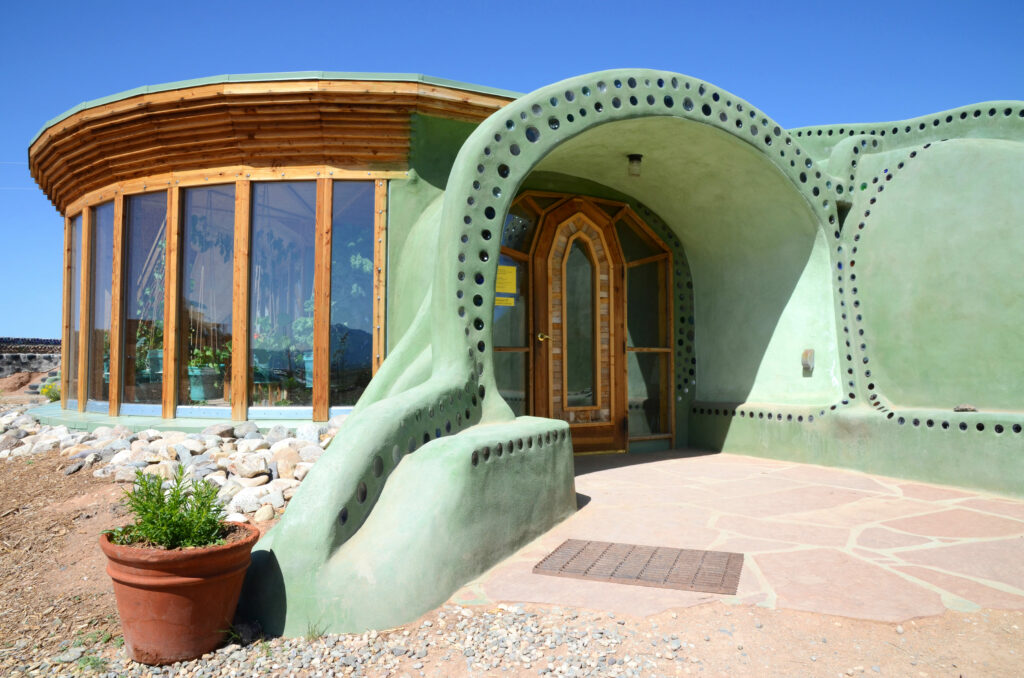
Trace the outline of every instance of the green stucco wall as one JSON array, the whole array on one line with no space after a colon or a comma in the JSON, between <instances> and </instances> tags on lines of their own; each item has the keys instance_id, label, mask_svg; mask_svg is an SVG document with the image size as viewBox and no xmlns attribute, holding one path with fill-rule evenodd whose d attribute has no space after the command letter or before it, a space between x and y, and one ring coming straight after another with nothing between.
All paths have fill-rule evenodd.
<instances>
[{"instance_id":1,"label":"green stucco wall","mask_svg":"<svg viewBox=\"0 0 1024 678\"><path fill-rule=\"evenodd\" d=\"M981 139L956 139L935 145L895 176L872 211L870 227L863 231L852 271L858 274L858 291L851 312L861 314L876 389L895 405L947 409L966 403L983 410L1019 410L1022 406L1022 376L1024 372L1024 163L1024 143ZM864 158L862 171L880 175L899 162L899 150Z\"/></svg>"},{"instance_id":2,"label":"green stucco wall","mask_svg":"<svg viewBox=\"0 0 1024 678\"><path fill-rule=\"evenodd\" d=\"M1021 286L1015 263L1021 256L1020 140L1024 140L1024 103L997 102L903 122L787 131L747 102L694 78L659 71L625 70L590 74L541 88L492 115L465 138L445 183L431 143L418 148L408 182L394 182L391 193L390 320L395 326L388 358L323 458L311 471L281 522L257 546L247 583L249 609L268 629L296 635L315 623L335 632L409 621L446 597L458 584L572 512L572 458L563 423L515 416L496 390L491 344L495 277L502 225L513 198L532 181L596 187L627 196L689 266L672 271L682 323L676 328L678 364L691 335L695 360L676 376L677 413L685 422L678 444L856 468L868 471L1024 495L1020 330ZM527 453L513 464L473 465L499 443ZM626 155L644 154L642 177L626 176ZM454 149L458 135L439 133L438 148ZM951 404L965 400L982 411L953 413ZM806 348L816 353L812 371L800 365Z\"/></svg>"}]
</instances>

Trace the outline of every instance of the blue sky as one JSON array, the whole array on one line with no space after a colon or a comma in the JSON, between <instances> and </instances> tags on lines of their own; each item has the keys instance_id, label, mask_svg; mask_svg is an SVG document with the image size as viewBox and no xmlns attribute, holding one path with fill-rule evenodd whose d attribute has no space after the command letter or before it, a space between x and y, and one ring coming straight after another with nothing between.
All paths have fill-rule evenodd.
<instances>
[{"instance_id":1,"label":"blue sky","mask_svg":"<svg viewBox=\"0 0 1024 678\"><path fill-rule=\"evenodd\" d=\"M308 70L410 72L525 92L568 77L608 68L646 66L699 77L754 103L785 126L895 120L991 99L1024 99L1024 2L905 2L807 3L734 1L730 3L561 1L382 3L358 2L215 2L201 2L6 2L0 15L0 336L59 337L62 219L28 174L26 148L43 123L79 103L139 86L219 74Z\"/></svg>"}]
</instances>

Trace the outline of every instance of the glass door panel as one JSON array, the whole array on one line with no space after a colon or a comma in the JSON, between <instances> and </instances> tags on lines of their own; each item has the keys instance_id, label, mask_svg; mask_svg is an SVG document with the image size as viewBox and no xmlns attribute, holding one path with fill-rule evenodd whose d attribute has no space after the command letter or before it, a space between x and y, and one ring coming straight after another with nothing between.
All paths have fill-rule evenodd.
<instances>
[{"instance_id":1,"label":"glass door panel","mask_svg":"<svg viewBox=\"0 0 1024 678\"><path fill-rule=\"evenodd\" d=\"M630 437L640 437L665 433L669 432L665 386L668 382L669 355L665 353L651 353L629 352L627 356L628 370L628 398L629 432Z\"/></svg>"},{"instance_id":2,"label":"glass door panel","mask_svg":"<svg viewBox=\"0 0 1024 678\"><path fill-rule=\"evenodd\" d=\"M167 195L162 192L129 196L125 199L126 217L126 233L124 289L124 382L122 402L127 404L138 403L158 404L162 402L164 326L164 296Z\"/></svg>"},{"instance_id":3,"label":"glass door panel","mask_svg":"<svg viewBox=\"0 0 1024 678\"><path fill-rule=\"evenodd\" d=\"M89 339L89 358L88 399L95 401L109 401L109 378L110 332L112 304L112 270L114 218L114 207L112 201L93 208L93 242L91 266L92 293L91 300L91 333Z\"/></svg>"},{"instance_id":4,"label":"glass door panel","mask_svg":"<svg viewBox=\"0 0 1024 678\"><path fill-rule=\"evenodd\" d=\"M251 331L250 347L251 389L250 403L254 406L307 406L312 404L314 302L313 295L315 232L316 183L311 181L254 183L252 189L252 222L250 305Z\"/></svg>"},{"instance_id":5,"label":"glass door panel","mask_svg":"<svg viewBox=\"0 0 1024 678\"><path fill-rule=\"evenodd\" d=\"M594 265L587 250L581 243L580 239L575 239L570 246L564 265L564 281L565 287L564 302L563 347L565 371L565 409L596 406L595 332L594 291L595 274Z\"/></svg>"},{"instance_id":6,"label":"glass door panel","mask_svg":"<svg viewBox=\"0 0 1024 678\"><path fill-rule=\"evenodd\" d=\"M80 321L81 298L82 232L82 216L80 214L71 219L70 225L71 229L71 266L69 270L69 280L65 282L70 286L70 317L66 367L67 379L66 392L68 401L77 401L79 397L78 389L79 383L78 364L79 360Z\"/></svg>"},{"instance_id":7,"label":"glass door panel","mask_svg":"<svg viewBox=\"0 0 1024 678\"><path fill-rule=\"evenodd\" d=\"M235 186L231 185L182 189L182 227L183 249L181 301L182 307L182 329L179 382L179 402L183 405L229 405L231 362L234 222Z\"/></svg>"}]
</instances>

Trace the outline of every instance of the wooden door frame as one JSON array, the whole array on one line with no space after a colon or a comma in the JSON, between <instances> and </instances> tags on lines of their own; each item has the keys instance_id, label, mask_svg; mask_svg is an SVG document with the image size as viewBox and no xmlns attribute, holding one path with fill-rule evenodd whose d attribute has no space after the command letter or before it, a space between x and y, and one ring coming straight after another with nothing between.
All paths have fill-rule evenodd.
<instances>
[{"instance_id":1,"label":"wooden door frame","mask_svg":"<svg viewBox=\"0 0 1024 678\"><path fill-rule=\"evenodd\" d=\"M538 339L539 333L549 334L551 330L549 313L550 297L548 258L556 236L566 222L580 214L600 233L608 264L609 322L608 358L609 376L609 422L570 424L575 452L612 451L618 452L626 450L628 413L626 409L627 376L625 372L625 261L616 237L612 217L583 197L573 197L557 204L540 216L530 254L531 272L531 300L533 324L530 340L534 348L532 401L534 415L544 417L552 416L551 370L552 354ZM597 385L601 378L599 369L594 381Z\"/></svg>"}]
</instances>

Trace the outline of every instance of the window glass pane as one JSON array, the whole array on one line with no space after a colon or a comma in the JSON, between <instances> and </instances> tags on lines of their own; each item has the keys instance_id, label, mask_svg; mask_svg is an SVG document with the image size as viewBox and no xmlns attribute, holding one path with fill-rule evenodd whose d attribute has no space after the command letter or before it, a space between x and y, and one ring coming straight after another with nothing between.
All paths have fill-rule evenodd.
<instances>
[{"instance_id":1,"label":"window glass pane","mask_svg":"<svg viewBox=\"0 0 1024 678\"><path fill-rule=\"evenodd\" d=\"M124 285L125 304L124 327L124 378L123 403L162 403L164 295L167 195L163 192L129 196L125 200L125 262Z\"/></svg>"},{"instance_id":2,"label":"window glass pane","mask_svg":"<svg viewBox=\"0 0 1024 678\"><path fill-rule=\"evenodd\" d=\"M182 194L182 306L181 373L179 377L179 403L190 405L229 405L232 323L234 215L234 184L203 188L183 189Z\"/></svg>"},{"instance_id":3,"label":"window glass pane","mask_svg":"<svg viewBox=\"0 0 1024 678\"><path fill-rule=\"evenodd\" d=\"M525 252L529 250L536 224L536 217L531 211L520 205L514 205L510 210L505 222L501 237L501 245L510 248Z\"/></svg>"},{"instance_id":4,"label":"window glass pane","mask_svg":"<svg viewBox=\"0 0 1024 678\"><path fill-rule=\"evenodd\" d=\"M595 388L596 384L594 340L594 266L578 238L572 242L565 264L565 291L564 346L567 376L566 391L568 407L582 407L596 404Z\"/></svg>"},{"instance_id":5,"label":"window glass pane","mask_svg":"<svg viewBox=\"0 0 1024 678\"><path fill-rule=\"evenodd\" d=\"M496 294L492 330L492 340L495 347L527 347L527 265L503 254L499 256L495 288Z\"/></svg>"},{"instance_id":6,"label":"window glass pane","mask_svg":"<svg viewBox=\"0 0 1024 678\"><path fill-rule=\"evenodd\" d=\"M510 407L516 416L522 416L527 414L526 396L527 398L526 377L527 352L509 352L499 351L493 353L493 362L497 387L500 394Z\"/></svg>"},{"instance_id":7,"label":"window glass pane","mask_svg":"<svg viewBox=\"0 0 1024 678\"><path fill-rule=\"evenodd\" d=\"M330 405L351 405L356 403L371 378L373 337L374 182L334 181L333 186L332 207L331 296L330 333Z\"/></svg>"},{"instance_id":8,"label":"window glass pane","mask_svg":"<svg viewBox=\"0 0 1024 678\"><path fill-rule=\"evenodd\" d=\"M250 294L252 395L250 401L252 405L265 406L311 405L313 379L314 269L316 182L289 182L253 183L252 194L251 284Z\"/></svg>"},{"instance_id":9,"label":"window glass pane","mask_svg":"<svg viewBox=\"0 0 1024 678\"><path fill-rule=\"evenodd\" d=\"M90 400L105 401L109 400L109 373L112 271L114 212L113 202L109 202L94 208L93 215L93 242L91 268L92 275L91 316L91 334L89 340L89 373L88 396Z\"/></svg>"},{"instance_id":10,"label":"window glass pane","mask_svg":"<svg viewBox=\"0 0 1024 678\"><path fill-rule=\"evenodd\" d=\"M669 432L669 425L667 413L667 401L663 389L667 382L668 353L645 353L627 352L628 378L628 421L630 437L635 437Z\"/></svg>"},{"instance_id":11,"label":"window glass pane","mask_svg":"<svg viewBox=\"0 0 1024 678\"><path fill-rule=\"evenodd\" d=\"M71 220L71 266L69 271L70 299L70 331L68 339L67 353L68 361L67 367L68 383L65 388L67 399L78 400L78 348L80 336L81 281L82 229L82 216L78 215Z\"/></svg>"},{"instance_id":12,"label":"window glass pane","mask_svg":"<svg viewBox=\"0 0 1024 678\"><path fill-rule=\"evenodd\" d=\"M624 256L627 261L631 261L660 253L661 249L650 242L646 236L640 233L630 224L621 219L614 224Z\"/></svg>"},{"instance_id":13,"label":"window glass pane","mask_svg":"<svg viewBox=\"0 0 1024 678\"><path fill-rule=\"evenodd\" d=\"M663 273L665 264L662 260L627 268L627 347L666 347L665 318L664 308L665 282Z\"/></svg>"}]
</instances>

